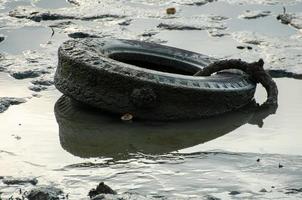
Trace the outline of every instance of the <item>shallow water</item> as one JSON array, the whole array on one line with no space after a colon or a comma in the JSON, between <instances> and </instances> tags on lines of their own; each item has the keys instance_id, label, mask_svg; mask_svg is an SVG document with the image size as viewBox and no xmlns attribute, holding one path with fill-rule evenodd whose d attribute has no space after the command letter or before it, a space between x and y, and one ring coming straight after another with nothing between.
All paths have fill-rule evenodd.
<instances>
[{"instance_id":1,"label":"shallow water","mask_svg":"<svg viewBox=\"0 0 302 200\"><path fill-rule=\"evenodd\" d=\"M46 1L0 1L0 28L0 33L6 37L0 46L0 97L21 97L27 99L26 103L12 106L0 116L0 176L27 177L37 177L40 185L54 185L63 189L70 199L88 199L88 191L103 180L125 198L136 199L149 198L164 199L209 199L209 196L225 199L302 199L302 194L290 189L300 189L302 181L302 123L302 87L301 80L286 78L275 79L279 89L279 107L275 110L255 110L251 107L208 119L183 122L142 122L135 119L132 123L124 123L119 120L119 116L112 116L83 107L78 107L56 90L52 84L48 85L40 92L29 90L35 80L51 80L56 66L57 58L56 52L60 43L68 38L66 34L78 31L82 31L102 36L111 35L117 37L139 39L162 43L214 56L219 58L238 57L253 61L263 57L267 64L266 69L279 69L302 75L302 63L298 55L302 54L301 31L276 21L275 16L282 12L283 1L271 1L272 5L260 0L235 2L230 0L220 1L199 6L189 6L183 4L197 1L154 1L150 0L134 1L105 1L100 4L79 0L80 6L72 5L63 0ZM80 11L83 16L96 13L118 13L125 8L126 19L99 19L90 21L76 20L68 20L33 22L27 19L17 19L7 16L7 12L13 9L17 5L27 5L39 10L48 8L51 12L72 14ZM208 30L164 30L156 28L160 22L181 23L187 22L193 26L223 26L227 28L220 31L226 35L220 37L211 37ZM19 189L29 190L34 186L28 185L19 185L7 186L0 181L0 193L2 198L17 197ZM266 17L248 20L239 17L246 9L255 10L269 10L272 14ZM18 80L8 74L32 69L41 72L38 77ZM302 13L302 4L298 1L289 1L286 5L288 12ZM164 9L169 6L175 6L179 11L175 18L166 19ZM264 102L266 93L262 87L257 87L256 102ZM210 21L211 15L224 16L228 19ZM245 42L252 39L263 41L259 46ZM238 50L237 45L252 46L252 50ZM117 24L128 19L132 20L129 26L121 26ZM155 32L149 39L140 35L145 32ZM230 191L238 191L239 195L231 195ZM57 24L68 21L71 23ZM199 15L196 19L193 15Z\"/></svg>"}]
</instances>

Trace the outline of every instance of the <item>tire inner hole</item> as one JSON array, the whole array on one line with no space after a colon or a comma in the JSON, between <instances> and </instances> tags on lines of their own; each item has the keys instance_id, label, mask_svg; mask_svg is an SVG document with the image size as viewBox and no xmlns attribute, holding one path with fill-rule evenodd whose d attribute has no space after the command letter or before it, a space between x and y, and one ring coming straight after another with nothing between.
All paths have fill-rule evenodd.
<instances>
[{"instance_id":1,"label":"tire inner hole","mask_svg":"<svg viewBox=\"0 0 302 200\"><path fill-rule=\"evenodd\" d=\"M128 52L114 52L109 55L109 58L113 59L117 61L136 66L142 68L158 71L169 73L184 75L193 75L197 72L201 69L192 63L187 62L176 59L171 57L147 54Z\"/></svg>"}]
</instances>

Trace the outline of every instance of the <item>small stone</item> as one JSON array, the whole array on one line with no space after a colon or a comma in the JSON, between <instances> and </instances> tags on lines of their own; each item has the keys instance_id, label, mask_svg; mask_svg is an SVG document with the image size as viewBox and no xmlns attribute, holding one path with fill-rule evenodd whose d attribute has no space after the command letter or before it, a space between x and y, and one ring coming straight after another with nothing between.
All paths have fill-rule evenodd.
<instances>
[{"instance_id":1,"label":"small stone","mask_svg":"<svg viewBox=\"0 0 302 200\"><path fill-rule=\"evenodd\" d=\"M103 183L105 182L101 182L96 188L95 190L94 188L89 191L88 196L91 198L93 198L100 194L118 194L115 191L105 184Z\"/></svg>"},{"instance_id":2,"label":"small stone","mask_svg":"<svg viewBox=\"0 0 302 200\"><path fill-rule=\"evenodd\" d=\"M127 113L125 114L121 117L122 122L123 121L131 121L133 119L133 115L129 113Z\"/></svg>"},{"instance_id":3,"label":"small stone","mask_svg":"<svg viewBox=\"0 0 302 200\"><path fill-rule=\"evenodd\" d=\"M255 161L260 162L260 158L259 158Z\"/></svg>"},{"instance_id":4,"label":"small stone","mask_svg":"<svg viewBox=\"0 0 302 200\"><path fill-rule=\"evenodd\" d=\"M279 163L278 167L281 168L285 167L283 165Z\"/></svg>"},{"instance_id":5,"label":"small stone","mask_svg":"<svg viewBox=\"0 0 302 200\"><path fill-rule=\"evenodd\" d=\"M264 188L259 191L259 192L263 192L263 193L268 191Z\"/></svg>"},{"instance_id":6,"label":"small stone","mask_svg":"<svg viewBox=\"0 0 302 200\"><path fill-rule=\"evenodd\" d=\"M167 8L166 11L167 14L170 15L174 15L176 13L176 9L173 7L169 8Z\"/></svg>"},{"instance_id":7,"label":"small stone","mask_svg":"<svg viewBox=\"0 0 302 200\"><path fill-rule=\"evenodd\" d=\"M252 47L251 46L247 46L248 51L249 50L252 50Z\"/></svg>"}]
</instances>

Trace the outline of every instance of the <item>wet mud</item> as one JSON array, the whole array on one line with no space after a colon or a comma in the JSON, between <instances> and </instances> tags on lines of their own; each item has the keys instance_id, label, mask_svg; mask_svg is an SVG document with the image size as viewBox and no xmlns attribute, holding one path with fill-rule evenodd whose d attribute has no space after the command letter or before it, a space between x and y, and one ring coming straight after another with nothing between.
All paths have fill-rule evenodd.
<instances>
[{"instance_id":1,"label":"wet mud","mask_svg":"<svg viewBox=\"0 0 302 200\"><path fill-rule=\"evenodd\" d=\"M0 8L0 142L0 199L37 199L41 198L58 199L90 199L88 193L103 181L118 194L97 194L93 199L277 199L302 199L301 185L302 181L301 117L301 84L302 70L301 1L297 0L220 0L216 1L208 0L107 0L101 1L79 0L58 0L48 1L16 0L12 1L1 0ZM142 122L135 119L125 122L120 120L121 116L112 116L94 109L76 106L54 88L53 77L57 64L57 50L60 44L68 39L86 37L110 37L139 40L160 43L201 53L220 59L241 59L250 63L261 58L265 61L264 68L274 77L279 89L279 107L274 110L262 110L248 109L205 120L177 123ZM265 99L265 89L258 87L255 98L258 104ZM175 15L166 15L166 9L172 7L176 9Z\"/></svg>"}]
</instances>

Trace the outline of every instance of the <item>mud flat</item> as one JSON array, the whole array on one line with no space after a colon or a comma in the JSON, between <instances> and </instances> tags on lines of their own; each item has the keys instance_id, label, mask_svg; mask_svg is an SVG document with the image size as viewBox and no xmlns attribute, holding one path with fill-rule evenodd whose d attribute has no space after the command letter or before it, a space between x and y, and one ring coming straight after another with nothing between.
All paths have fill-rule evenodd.
<instances>
[{"instance_id":1,"label":"mud flat","mask_svg":"<svg viewBox=\"0 0 302 200\"><path fill-rule=\"evenodd\" d=\"M118 194L99 194L91 198L126 199L296 199L302 198L301 188L302 178L301 112L302 42L300 20L302 1L294 0L287 1L286 6L282 0L267 1L263 0L222 0L218 1L188 0L159 1L151 0L109 0L99 1L79 0L67 1L63 0L47 1L15 0L17 1L2 1L0 8L0 101L0 197L4 199L43 195L52 195L67 199L90 199L88 193L103 181ZM53 77L57 63L57 49L62 42L68 39L83 37L115 37L127 39L136 39L165 44L209 55L218 58L241 58L249 62L264 58L265 68L274 76L279 88L279 107L275 110L262 110L258 112L248 109L204 120L185 122L141 122L134 119L131 124L120 121L120 116L112 116L90 108L74 106L74 102L60 94L53 85ZM258 87L255 100L259 103L265 101L265 89ZM167 15L165 10L173 6L176 10L175 15ZM284 14L282 6L286 7L286 17L277 17Z\"/></svg>"}]
</instances>

